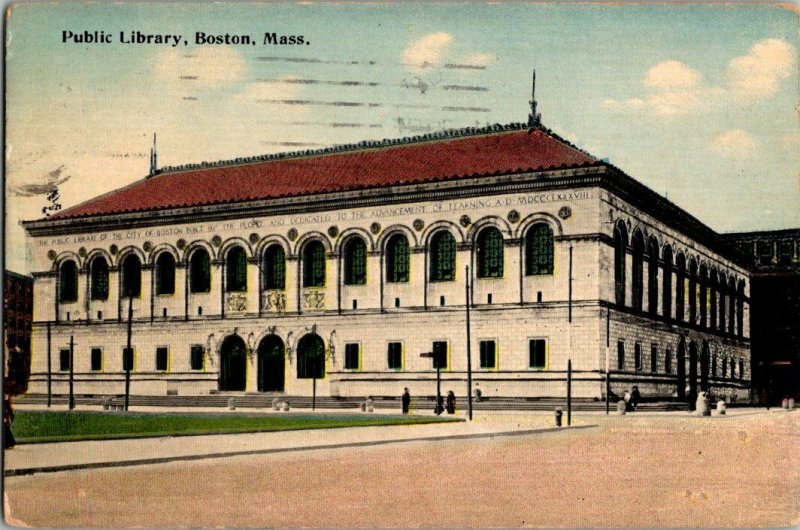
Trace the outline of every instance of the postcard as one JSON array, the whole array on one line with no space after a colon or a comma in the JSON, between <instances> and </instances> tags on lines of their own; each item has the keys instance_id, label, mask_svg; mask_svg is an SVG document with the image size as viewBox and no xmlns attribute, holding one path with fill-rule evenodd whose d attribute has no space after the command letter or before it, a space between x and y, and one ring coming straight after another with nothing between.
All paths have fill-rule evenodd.
<instances>
[{"instance_id":1,"label":"postcard","mask_svg":"<svg viewBox=\"0 0 800 530\"><path fill-rule=\"evenodd\" d=\"M485 3L18 3L7 5L5 30L4 518L11 527L775 527L799 525L800 474L794 441L800 425L794 404L800 395L800 134L798 127L798 8L791 4Z\"/></svg>"}]
</instances>

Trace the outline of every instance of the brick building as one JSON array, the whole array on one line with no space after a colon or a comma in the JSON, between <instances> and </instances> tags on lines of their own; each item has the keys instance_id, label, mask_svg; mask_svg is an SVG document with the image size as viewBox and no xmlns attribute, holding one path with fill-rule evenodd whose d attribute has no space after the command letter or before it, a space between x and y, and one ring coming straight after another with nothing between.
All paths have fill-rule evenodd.
<instances>
[{"instance_id":1,"label":"brick building","mask_svg":"<svg viewBox=\"0 0 800 530\"><path fill-rule=\"evenodd\" d=\"M734 243L746 259L752 275L751 296L751 318L753 391L762 404L768 399L773 405L785 397L800 399L800 229L780 230L724 234L725 238Z\"/></svg>"},{"instance_id":2,"label":"brick building","mask_svg":"<svg viewBox=\"0 0 800 530\"><path fill-rule=\"evenodd\" d=\"M278 392L310 396L314 382L320 394L338 396L399 395L406 386L415 395L435 394L435 362L442 366L443 388L464 395L466 384L466 271L469 266L473 381L484 396L524 397L565 395L567 362L574 364L573 396L602 398L607 365L615 394L637 383L646 397L690 397L700 388L743 399L750 387L749 320L749 274L715 231L618 169L571 145L532 119L526 124L499 125L318 150L164 168L129 186L25 225L34 245L36 288L32 392L42 392L47 378L46 359L51 356L54 392L65 392L69 336L74 335L76 393L122 394L125 363L132 363L132 393ZM132 353L125 350L129 303L132 308Z\"/></svg>"},{"instance_id":3,"label":"brick building","mask_svg":"<svg viewBox=\"0 0 800 530\"><path fill-rule=\"evenodd\" d=\"M4 375L6 383L6 389L13 394L24 393L27 389L28 378L30 370L31 339L33 312L33 278L10 271L4 270L4 304L3 319L4 341Z\"/></svg>"}]
</instances>

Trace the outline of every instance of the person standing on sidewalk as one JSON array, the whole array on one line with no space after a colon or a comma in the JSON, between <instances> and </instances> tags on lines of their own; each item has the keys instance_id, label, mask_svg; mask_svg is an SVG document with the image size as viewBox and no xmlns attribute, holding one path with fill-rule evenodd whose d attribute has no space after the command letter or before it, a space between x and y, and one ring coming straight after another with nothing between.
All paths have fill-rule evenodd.
<instances>
[{"instance_id":1,"label":"person standing on sidewalk","mask_svg":"<svg viewBox=\"0 0 800 530\"><path fill-rule=\"evenodd\" d=\"M402 414L407 415L409 412L410 402L411 398L410 393L408 387L404 387L404 392L402 396Z\"/></svg>"},{"instance_id":2,"label":"person standing on sidewalk","mask_svg":"<svg viewBox=\"0 0 800 530\"><path fill-rule=\"evenodd\" d=\"M10 394L4 393L3 410L3 441L4 449L12 449L16 444L11 427L14 420L14 413L11 401L11 397Z\"/></svg>"},{"instance_id":3,"label":"person standing on sidewalk","mask_svg":"<svg viewBox=\"0 0 800 530\"><path fill-rule=\"evenodd\" d=\"M446 403L446 407L448 414L454 414L456 407L456 399L453 391L449 391L447 396Z\"/></svg>"}]
</instances>

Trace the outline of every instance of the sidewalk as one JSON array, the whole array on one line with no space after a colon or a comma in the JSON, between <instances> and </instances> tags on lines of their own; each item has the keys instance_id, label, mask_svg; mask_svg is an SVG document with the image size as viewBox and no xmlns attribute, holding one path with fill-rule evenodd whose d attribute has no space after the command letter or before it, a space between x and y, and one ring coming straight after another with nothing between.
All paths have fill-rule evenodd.
<instances>
[{"instance_id":1,"label":"sidewalk","mask_svg":"<svg viewBox=\"0 0 800 530\"><path fill-rule=\"evenodd\" d=\"M481 414L472 422L344 428L256 433L147 438L115 440L28 444L17 445L13 450L4 452L4 476L83 469L152 464L247 455L252 455L401 443L525 435L597 427L586 421L577 422L571 427L553 427L553 414ZM319 414L339 414L343 411L318 411ZM133 411L149 411L145 406Z\"/></svg>"}]
</instances>

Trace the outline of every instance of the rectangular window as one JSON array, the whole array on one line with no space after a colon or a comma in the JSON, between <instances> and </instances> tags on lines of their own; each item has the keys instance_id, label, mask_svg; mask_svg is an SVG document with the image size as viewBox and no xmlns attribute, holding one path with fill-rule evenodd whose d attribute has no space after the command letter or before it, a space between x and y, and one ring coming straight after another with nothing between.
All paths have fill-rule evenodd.
<instances>
[{"instance_id":1,"label":"rectangular window","mask_svg":"<svg viewBox=\"0 0 800 530\"><path fill-rule=\"evenodd\" d=\"M168 347L157 347L156 352L156 371L166 371L168 368Z\"/></svg>"},{"instance_id":2,"label":"rectangular window","mask_svg":"<svg viewBox=\"0 0 800 530\"><path fill-rule=\"evenodd\" d=\"M482 340L480 343L480 368L485 369L493 369L497 368L496 347L496 342L493 340Z\"/></svg>"},{"instance_id":3,"label":"rectangular window","mask_svg":"<svg viewBox=\"0 0 800 530\"><path fill-rule=\"evenodd\" d=\"M757 253L758 260L759 264L764 265L772 263L774 255L774 243L771 241L758 241L756 245Z\"/></svg>"},{"instance_id":4,"label":"rectangular window","mask_svg":"<svg viewBox=\"0 0 800 530\"><path fill-rule=\"evenodd\" d=\"M190 352L190 370L203 370L204 358L204 347L201 345L192 345Z\"/></svg>"},{"instance_id":5,"label":"rectangular window","mask_svg":"<svg viewBox=\"0 0 800 530\"><path fill-rule=\"evenodd\" d=\"M786 240L779 240L777 244L778 253L777 260L779 264L786 265L790 264L792 262L793 252L793 247L794 245L792 240L788 239Z\"/></svg>"},{"instance_id":6,"label":"rectangular window","mask_svg":"<svg viewBox=\"0 0 800 530\"><path fill-rule=\"evenodd\" d=\"M531 339L529 342L529 367L533 369L545 369L547 365L547 343L546 339Z\"/></svg>"},{"instance_id":7,"label":"rectangular window","mask_svg":"<svg viewBox=\"0 0 800 530\"><path fill-rule=\"evenodd\" d=\"M356 370L360 368L360 345L357 343L350 343L345 345L345 364L344 368L351 370Z\"/></svg>"},{"instance_id":8,"label":"rectangular window","mask_svg":"<svg viewBox=\"0 0 800 530\"><path fill-rule=\"evenodd\" d=\"M670 373L672 373L672 354L671 349L667 349L665 353L665 372L669 374Z\"/></svg>"},{"instance_id":9,"label":"rectangular window","mask_svg":"<svg viewBox=\"0 0 800 530\"><path fill-rule=\"evenodd\" d=\"M67 349L60 350L60 354L59 361L60 359L59 367L60 371L69 371L70 367L70 351L71 350Z\"/></svg>"},{"instance_id":10,"label":"rectangular window","mask_svg":"<svg viewBox=\"0 0 800 530\"><path fill-rule=\"evenodd\" d=\"M435 341L433 344L433 368L448 369L448 343L445 341Z\"/></svg>"},{"instance_id":11,"label":"rectangular window","mask_svg":"<svg viewBox=\"0 0 800 530\"><path fill-rule=\"evenodd\" d=\"M125 347L123 349L123 358L122 367L123 371L134 370L134 349Z\"/></svg>"},{"instance_id":12,"label":"rectangular window","mask_svg":"<svg viewBox=\"0 0 800 530\"><path fill-rule=\"evenodd\" d=\"M654 345L651 345L651 370L652 374L657 372L658 357L658 349L656 344L652 344Z\"/></svg>"},{"instance_id":13,"label":"rectangular window","mask_svg":"<svg viewBox=\"0 0 800 530\"><path fill-rule=\"evenodd\" d=\"M625 346L623 341L618 341L618 370L624 370L625 366Z\"/></svg>"},{"instance_id":14,"label":"rectangular window","mask_svg":"<svg viewBox=\"0 0 800 530\"><path fill-rule=\"evenodd\" d=\"M641 344L637 342L635 345L635 369L637 372L642 371L642 353Z\"/></svg>"},{"instance_id":15,"label":"rectangular window","mask_svg":"<svg viewBox=\"0 0 800 530\"><path fill-rule=\"evenodd\" d=\"M387 355L388 359L388 368L397 370L402 369L403 364L402 359L403 350L401 342L390 342L388 345L388 351Z\"/></svg>"},{"instance_id":16,"label":"rectangular window","mask_svg":"<svg viewBox=\"0 0 800 530\"><path fill-rule=\"evenodd\" d=\"M91 348L91 371L102 371L102 349L98 348Z\"/></svg>"}]
</instances>

